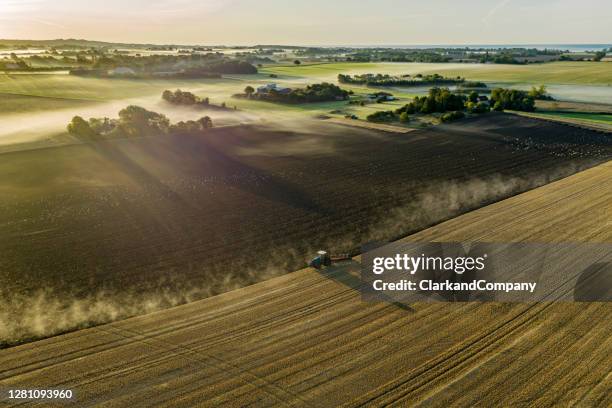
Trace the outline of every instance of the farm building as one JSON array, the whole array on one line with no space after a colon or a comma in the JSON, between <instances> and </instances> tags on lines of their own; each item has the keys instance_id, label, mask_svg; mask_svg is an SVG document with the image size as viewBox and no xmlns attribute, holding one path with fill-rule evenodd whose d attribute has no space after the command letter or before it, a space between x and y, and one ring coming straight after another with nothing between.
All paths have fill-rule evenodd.
<instances>
[{"instance_id":1,"label":"farm building","mask_svg":"<svg viewBox=\"0 0 612 408\"><path fill-rule=\"evenodd\" d=\"M127 67L118 67L109 71L109 75L135 75L136 72L131 68Z\"/></svg>"},{"instance_id":2,"label":"farm building","mask_svg":"<svg viewBox=\"0 0 612 408\"><path fill-rule=\"evenodd\" d=\"M4 65L5 69L18 69L20 67L19 64L15 63L7 63L5 64Z\"/></svg>"},{"instance_id":3,"label":"farm building","mask_svg":"<svg viewBox=\"0 0 612 408\"><path fill-rule=\"evenodd\" d=\"M256 93L259 94L266 94L270 92L270 91L274 91L279 93L284 94L291 92L290 88L283 87L279 87L276 83L269 83L269 84L262 86L258 87Z\"/></svg>"},{"instance_id":4,"label":"farm building","mask_svg":"<svg viewBox=\"0 0 612 408\"><path fill-rule=\"evenodd\" d=\"M384 92L380 91L382 92L371 93L373 94L368 94L368 98L372 100L392 101L396 99L393 95L387 92Z\"/></svg>"}]
</instances>

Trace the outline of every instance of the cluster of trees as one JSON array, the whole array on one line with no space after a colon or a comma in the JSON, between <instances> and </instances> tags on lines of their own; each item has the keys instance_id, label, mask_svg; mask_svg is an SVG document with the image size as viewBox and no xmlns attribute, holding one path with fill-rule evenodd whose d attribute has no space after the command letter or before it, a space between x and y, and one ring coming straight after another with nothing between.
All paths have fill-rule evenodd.
<instances>
[{"instance_id":1,"label":"cluster of trees","mask_svg":"<svg viewBox=\"0 0 612 408\"><path fill-rule=\"evenodd\" d=\"M547 93L547 88L543 85L538 86L540 87L535 87L534 85L528 93L529 96L536 100L555 100L552 96Z\"/></svg>"},{"instance_id":2,"label":"cluster of trees","mask_svg":"<svg viewBox=\"0 0 612 408\"><path fill-rule=\"evenodd\" d=\"M470 113L479 114L489 112L490 108L488 103L480 100L478 93L474 91L467 96L451 92L448 88L441 88L435 87L430 89L428 95L420 97L415 97L413 101L393 111L386 111L376 112L366 117L367 121L378 122L391 122L397 120L401 122L406 123L410 121L410 114L420 113L425 114L438 113L442 113L440 118L444 122L455 120L465 116L464 110Z\"/></svg>"},{"instance_id":3,"label":"cluster of trees","mask_svg":"<svg viewBox=\"0 0 612 408\"><path fill-rule=\"evenodd\" d=\"M292 90L287 94L281 94L273 92L268 93L268 97L276 98L280 97L280 101L283 101L291 103L300 103L321 102L339 100L345 100L349 98L350 92L330 83L307 85L306 88L297 88Z\"/></svg>"},{"instance_id":4,"label":"cluster of trees","mask_svg":"<svg viewBox=\"0 0 612 408\"><path fill-rule=\"evenodd\" d=\"M368 86L413 86L453 84L463 83L465 79L460 77L450 78L435 73L426 75L418 74L413 77L406 75L399 77L386 74L374 74L352 75L338 74L338 81L341 83L356 84L364 84Z\"/></svg>"},{"instance_id":5,"label":"cluster of trees","mask_svg":"<svg viewBox=\"0 0 612 408\"><path fill-rule=\"evenodd\" d=\"M102 118L93 118L86 120L79 116L75 116L67 126L68 133L85 140L95 140L109 138L123 138L147 136L155 136L171 134L193 133L202 132L213 127L212 120L207 115L195 121L181 121L175 124L171 124L169 119L165 115L145 109L139 106L131 105L119 111L118 119Z\"/></svg>"},{"instance_id":6,"label":"cluster of trees","mask_svg":"<svg viewBox=\"0 0 612 408\"><path fill-rule=\"evenodd\" d=\"M366 120L372 122L392 122L396 120L397 119L397 115L392 111L378 111L371 114L366 117Z\"/></svg>"},{"instance_id":7,"label":"cluster of trees","mask_svg":"<svg viewBox=\"0 0 612 408\"><path fill-rule=\"evenodd\" d=\"M463 48L452 47L448 48L408 49L386 48L361 49L350 52L343 52L338 54L345 54L347 61L369 62L374 61L415 62L449 62L453 61L464 62L488 62L504 64L524 64L528 62L542 62L561 58L564 51L560 50L548 49L541 50L533 48L471 48L467 47Z\"/></svg>"},{"instance_id":8,"label":"cluster of trees","mask_svg":"<svg viewBox=\"0 0 612 408\"><path fill-rule=\"evenodd\" d=\"M471 59L483 63L512 64L526 64L530 62L544 62L563 59L563 51L558 49L548 49L524 48L499 48L495 49L480 49L479 52L470 52L467 56Z\"/></svg>"},{"instance_id":9,"label":"cluster of trees","mask_svg":"<svg viewBox=\"0 0 612 408\"><path fill-rule=\"evenodd\" d=\"M440 120L444 123L445 123L457 120L465 117L465 115L463 111L451 111L453 112L448 112L441 115Z\"/></svg>"},{"instance_id":10,"label":"cluster of trees","mask_svg":"<svg viewBox=\"0 0 612 408\"><path fill-rule=\"evenodd\" d=\"M20 59L19 59L15 61L10 60L0 61L0 70L8 71L11 70L27 70L30 68L28 64L24 61Z\"/></svg>"},{"instance_id":11,"label":"cluster of trees","mask_svg":"<svg viewBox=\"0 0 612 408\"><path fill-rule=\"evenodd\" d=\"M437 112L442 113L449 111L463 110L467 98L463 95L457 94L452 92L447 88L434 87L430 89L428 95L420 97L416 96L413 101L396 110L396 113L405 112L409 114L420 113L428 114Z\"/></svg>"},{"instance_id":12,"label":"cluster of trees","mask_svg":"<svg viewBox=\"0 0 612 408\"><path fill-rule=\"evenodd\" d=\"M0 70L5 71L29 71L33 72L42 71L50 71L62 69L69 69L71 66L66 66L54 65L55 62L59 62L57 59L51 56L37 56L39 55L32 56L26 59L18 57L13 53L10 59L5 57L3 60L0 60ZM45 66L33 66L32 63L45 64ZM71 62L69 61L61 61L64 62Z\"/></svg>"},{"instance_id":13,"label":"cluster of trees","mask_svg":"<svg viewBox=\"0 0 612 408\"><path fill-rule=\"evenodd\" d=\"M158 76L184 78L218 77L222 74L254 74L258 72L256 67L247 61L236 59L230 59L219 53L198 54L152 55L143 56L139 55L109 54L97 50L82 54L77 54L76 62L82 65L80 69L72 71L71 74L96 76L113 68L122 67L130 68L136 72L137 76L144 77ZM91 73L86 72L92 69Z\"/></svg>"},{"instance_id":14,"label":"cluster of trees","mask_svg":"<svg viewBox=\"0 0 612 408\"><path fill-rule=\"evenodd\" d=\"M521 90L500 88L492 89L490 100L493 110L502 111L506 109L531 112L535 110L535 99L526 92Z\"/></svg>"},{"instance_id":15,"label":"cluster of trees","mask_svg":"<svg viewBox=\"0 0 612 408\"><path fill-rule=\"evenodd\" d=\"M257 68L250 63L245 61L233 60L227 60L214 63L207 65L204 68L211 72L223 74L255 74L258 72Z\"/></svg>"},{"instance_id":16,"label":"cluster of trees","mask_svg":"<svg viewBox=\"0 0 612 408\"><path fill-rule=\"evenodd\" d=\"M516 59L512 53L508 52L503 52L495 54L491 54L487 52L479 57L478 60L480 63L484 63L491 62L497 64L526 64L526 62Z\"/></svg>"},{"instance_id":17,"label":"cluster of trees","mask_svg":"<svg viewBox=\"0 0 612 408\"><path fill-rule=\"evenodd\" d=\"M162 99L169 103L177 105L195 105L200 104L209 105L209 98L205 98L203 99L197 96L190 92L178 89L174 91L167 90L163 91L162 95Z\"/></svg>"},{"instance_id":18,"label":"cluster of trees","mask_svg":"<svg viewBox=\"0 0 612 408\"><path fill-rule=\"evenodd\" d=\"M167 90L163 91L162 95L162 99L167 102L174 105L190 106L194 107L215 109L220 110L229 110L224 101L221 105L210 104L209 97L201 98L190 92L178 89L174 91Z\"/></svg>"},{"instance_id":19,"label":"cluster of trees","mask_svg":"<svg viewBox=\"0 0 612 408\"><path fill-rule=\"evenodd\" d=\"M403 62L421 62L432 63L447 62L451 60L450 56L444 55L444 51L406 49L364 49L347 55L347 61L365 62L376 61Z\"/></svg>"},{"instance_id":20,"label":"cluster of trees","mask_svg":"<svg viewBox=\"0 0 612 408\"><path fill-rule=\"evenodd\" d=\"M477 114L489 112L490 108L488 102L481 101L478 93L479 92L473 91L468 94L467 99L465 103L465 109L470 113L477 113ZM483 98L488 99L485 95Z\"/></svg>"},{"instance_id":21,"label":"cluster of trees","mask_svg":"<svg viewBox=\"0 0 612 408\"><path fill-rule=\"evenodd\" d=\"M490 98L482 97L475 91L470 92L467 96L462 94L454 93L445 88L432 87L426 96L416 96L413 101L393 111L381 111L368 115L366 119L373 122L390 122L398 120L405 123L410 120L408 115L418 113L425 114L442 113L440 118L442 122L448 122L465 117L465 112L476 114L482 114L490 111L492 106L497 112L507 109L531 112L535 110L535 98L540 97L546 97L546 88L542 86L528 92L512 89L497 88L492 90Z\"/></svg>"},{"instance_id":22,"label":"cluster of trees","mask_svg":"<svg viewBox=\"0 0 612 408\"><path fill-rule=\"evenodd\" d=\"M266 92L260 93L255 93L254 87L246 86L244 94L239 94L234 96L241 97L245 97L274 102L288 103L292 104L299 103L323 102L339 100L346 100L352 92L345 90L334 84L328 83L322 83L305 86L305 88L298 88L287 90L278 91L272 88Z\"/></svg>"},{"instance_id":23,"label":"cluster of trees","mask_svg":"<svg viewBox=\"0 0 612 408\"><path fill-rule=\"evenodd\" d=\"M593 61L601 61L606 55L607 54L605 50L601 51L597 51L594 56L593 59Z\"/></svg>"},{"instance_id":24,"label":"cluster of trees","mask_svg":"<svg viewBox=\"0 0 612 408\"><path fill-rule=\"evenodd\" d=\"M460 88L487 88L487 87L486 83L478 81L467 81L460 84L459 85Z\"/></svg>"}]
</instances>

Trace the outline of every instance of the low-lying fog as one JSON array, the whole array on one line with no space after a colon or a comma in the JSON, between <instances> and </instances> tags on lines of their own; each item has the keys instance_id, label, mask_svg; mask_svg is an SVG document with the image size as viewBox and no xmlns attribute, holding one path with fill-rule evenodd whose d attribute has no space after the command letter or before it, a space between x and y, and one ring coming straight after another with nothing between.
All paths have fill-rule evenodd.
<instances>
[{"instance_id":1,"label":"low-lying fog","mask_svg":"<svg viewBox=\"0 0 612 408\"><path fill-rule=\"evenodd\" d=\"M102 117L117 118L120 110L130 105L137 105L153 111L165 114L172 122L197 119L203 116L210 116L216 126L229 124L250 122L258 120L260 116L240 111L230 111L226 112L184 107L175 107L161 100L159 95L126 99L103 103L95 103L82 106L43 112L37 112L21 113L1 116L0 145L18 144L43 140L66 131L66 127L73 117L78 115L86 119L94 117Z\"/></svg>"},{"instance_id":2,"label":"low-lying fog","mask_svg":"<svg viewBox=\"0 0 612 408\"><path fill-rule=\"evenodd\" d=\"M48 289L42 288L35 293L0 297L0 347L76 329L125 318L131 316L146 314L232 290L283 274L287 268L287 260L301 255L287 251L269 254L269 264L264 268L253 270L248 264L243 267L210 274L210 278L203 281L176 281L171 277L151 285L150 290L143 292L132 292L128 290L118 293L101 290L84 297L73 297L55 293ZM459 214L467 209L478 207L483 203L501 199L523 191L535 188L589 167L590 164L578 166L568 163L541 175L523 178L494 175L484 178L475 178L461 182L443 181L431 185L414 198L410 205L398 207L391 211L379 222L369 226L368 236L374 240L387 240L390 236L402 234L407 230L415 230ZM338 242L329 243L331 248L347 246L342 236ZM317 248L312 247L310 253L314 254Z\"/></svg>"}]
</instances>

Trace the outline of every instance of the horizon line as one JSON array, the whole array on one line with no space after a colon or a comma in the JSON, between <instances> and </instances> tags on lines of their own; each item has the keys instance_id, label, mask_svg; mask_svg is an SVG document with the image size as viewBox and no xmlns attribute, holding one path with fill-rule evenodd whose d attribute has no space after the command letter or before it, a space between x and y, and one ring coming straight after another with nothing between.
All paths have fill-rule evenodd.
<instances>
[{"instance_id":1,"label":"horizon line","mask_svg":"<svg viewBox=\"0 0 612 408\"><path fill-rule=\"evenodd\" d=\"M260 43L238 43L234 44L230 43L176 43L138 42L114 41L80 38L68 37L66 38L31 39L25 38L0 38L0 41L76 41L95 42L113 44L138 45L175 46L209 46L230 47L234 46L239 47L253 47L267 45L294 47L306 47L337 48L341 47L348 48L381 47L391 48L396 47L431 47L435 48L454 47L471 47L484 46L488 47L497 46L557 46L585 46L589 45L598 46L612 46L612 42L580 42L576 43L568 42L558 42L552 43L544 42L522 43L457 43L453 44L435 43L397 43L393 44L389 43L363 44L315 44L293 43L279 44L262 42Z\"/></svg>"}]
</instances>

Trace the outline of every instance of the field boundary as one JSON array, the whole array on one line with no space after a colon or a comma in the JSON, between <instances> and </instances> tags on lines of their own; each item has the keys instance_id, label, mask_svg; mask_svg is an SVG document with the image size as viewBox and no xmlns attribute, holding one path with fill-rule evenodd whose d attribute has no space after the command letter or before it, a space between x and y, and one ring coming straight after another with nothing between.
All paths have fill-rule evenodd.
<instances>
[{"instance_id":1,"label":"field boundary","mask_svg":"<svg viewBox=\"0 0 612 408\"><path fill-rule=\"evenodd\" d=\"M6 92L0 92L0 96L6 96L27 97L45 99L52 100L75 101L80 102L84 102L103 103L108 101L97 99L89 99L79 98L61 97L49 96L29 94L22 93Z\"/></svg>"},{"instance_id":2,"label":"field boundary","mask_svg":"<svg viewBox=\"0 0 612 408\"><path fill-rule=\"evenodd\" d=\"M333 118L324 119L326 122L331 123L355 127L375 130L379 130L387 132L396 133L401 133L406 134L420 129L408 128L387 124L367 122L360 120L353 119Z\"/></svg>"},{"instance_id":3,"label":"field boundary","mask_svg":"<svg viewBox=\"0 0 612 408\"><path fill-rule=\"evenodd\" d=\"M447 304L417 303L406 309L388 303L364 302L357 291L359 264L348 261L323 271L306 268L232 291L168 309L0 350L0 382L6 389L37 383L52 389L74 384L79 405L125 405L136 396L157 405L177 399L193 405L209 400L216 405L252 404L299 406L430 405L454 400L463 405L482 403L493 406L502 402L510 406L536 401L541 405L567 405L577 401L590 406L610 404L606 393L609 309L600 303L557 304L548 302L538 304L476 303ZM569 177L496 204L494 208L476 210L446 223L408 237L406 242L473 242L483 238L495 242L561 242L568 237L579 242L610 242L610 231L601 224L608 218L606 211L612 191L605 182L610 176L612 160ZM558 286L555 293L565 291L565 286ZM132 354L139 358L125 361Z\"/></svg>"},{"instance_id":4,"label":"field boundary","mask_svg":"<svg viewBox=\"0 0 612 408\"><path fill-rule=\"evenodd\" d=\"M506 113L518 116L521 116L544 121L549 122L560 124L572 127L585 129L602 133L612 133L612 126L607 126L603 124L599 124L590 122L585 120L577 119L570 119L559 117L551 117L547 115L543 114L533 113L529 112L511 111L507 110Z\"/></svg>"}]
</instances>

